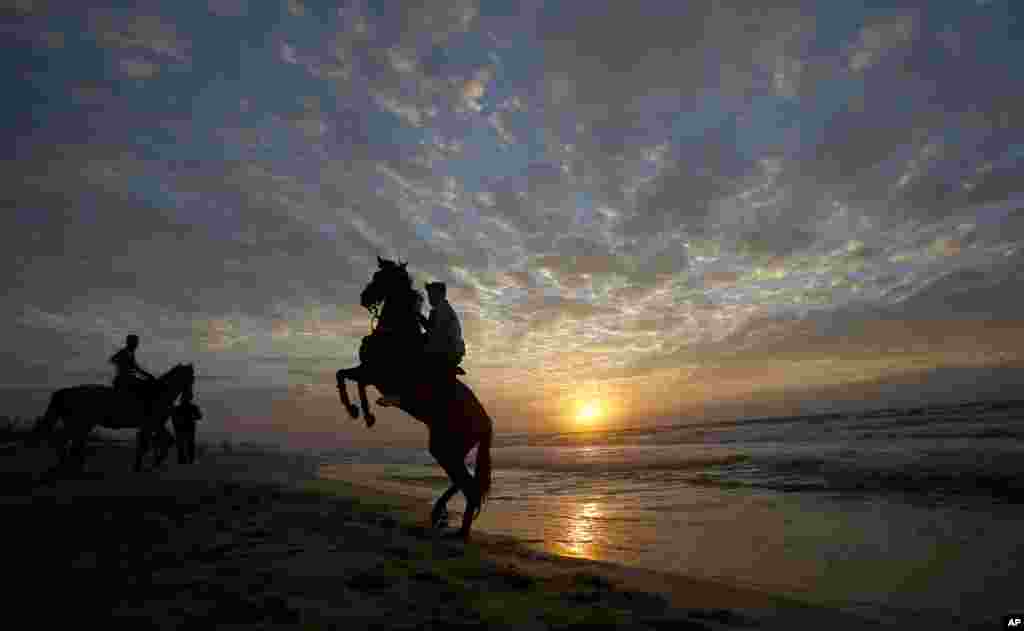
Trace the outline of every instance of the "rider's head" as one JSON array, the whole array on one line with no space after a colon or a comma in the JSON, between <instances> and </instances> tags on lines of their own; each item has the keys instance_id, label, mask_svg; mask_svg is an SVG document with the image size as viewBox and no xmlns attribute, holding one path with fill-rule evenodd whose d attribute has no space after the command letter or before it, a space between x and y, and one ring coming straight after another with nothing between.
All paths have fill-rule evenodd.
<instances>
[{"instance_id":1,"label":"rider's head","mask_svg":"<svg viewBox=\"0 0 1024 631\"><path fill-rule=\"evenodd\" d=\"M442 300L446 298L446 285L442 282L430 282L425 285L430 303L432 306L436 306Z\"/></svg>"},{"instance_id":2,"label":"rider's head","mask_svg":"<svg viewBox=\"0 0 1024 631\"><path fill-rule=\"evenodd\" d=\"M126 344L129 348L134 349L138 347L139 343L139 336L135 334L129 334L126 338Z\"/></svg>"}]
</instances>

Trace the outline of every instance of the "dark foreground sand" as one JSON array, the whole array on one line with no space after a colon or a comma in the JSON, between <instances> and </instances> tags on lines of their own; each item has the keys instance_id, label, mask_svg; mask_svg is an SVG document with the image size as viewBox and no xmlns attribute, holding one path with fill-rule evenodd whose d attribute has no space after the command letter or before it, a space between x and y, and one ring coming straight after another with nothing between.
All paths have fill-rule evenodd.
<instances>
[{"instance_id":1,"label":"dark foreground sand","mask_svg":"<svg viewBox=\"0 0 1024 631\"><path fill-rule=\"evenodd\" d=\"M6 619L10 629L50 628L56 621L79 628L102 628L102 623L128 624L135 628L347 629L506 628L510 629L611 628L688 630L750 628L789 629L904 628L895 621L885 625L779 597L720 584L603 563L539 555L505 539L476 532L472 544L443 539L424 527L431 506L420 498L386 495L356 484L319 480L310 461L267 453L210 454L193 466L169 464L160 472L129 473L133 453L122 444L95 444L86 476L40 485L40 475L53 461L52 451L18 445L0 446L0 514L3 518Z\"/></svg>"}]
</instances>

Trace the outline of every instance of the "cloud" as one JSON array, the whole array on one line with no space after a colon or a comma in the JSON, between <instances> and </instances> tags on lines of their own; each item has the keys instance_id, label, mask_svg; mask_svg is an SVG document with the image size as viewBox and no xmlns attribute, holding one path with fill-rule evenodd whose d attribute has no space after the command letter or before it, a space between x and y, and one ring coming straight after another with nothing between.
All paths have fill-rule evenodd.
<instances>
[{"instance_id":1,"label":"cloud","mask_svg":"<svg viewBox=\"0 0 1024 631\"><path fill-rule=\"evenodd\" d=\"M44 16L52 12L54 7L52 0L9 0L0 7L0 11L13 13L19 16Z\"/></svg>"},{"instance_id":2,"label":"cloud","mask_svg":"<svg viewBox=\"0 0 1024 631\"><path fill-rule=\"evenodd\" d=\"M167 57L179 62L191 62L191 41L178 35L175 25L156 15L140 14L109 10L95 10L90 12L91 30L103 46L127 49L143 49L161 57Z\"/></svg>"},{"instance_id":3,"label":"cloud","mask_svg":"<svg viewBox=\"0 0 1024 631\"><path fill-rule=\"evenodd\" d=\"M130 79L149 79L154 77L161 71L158 65L139 59L122 59L119 65L121 72Z\"/></svg>"},{"instance_id":4,"label":"cloud","mask_svg":"<svg viewBox=\"0 0 1024 631\"><path fill-rule=\"evenodd\" d=\"M286 63L294 65L299 63L299 61L295 47L286 42L282 42L280 46L280 59Z\"/></svg>"},{"instance_id":5,"label":"cloud","mask_svg":"<svg viewBox=\"0 0 1024 631\"><path fill-rule=\"evenodd\" d=\"M893 20L874 23L861 28L857 42L850 51L848 57L850 70L857 72L863 71L878 63L886 54L912 40L915 23L913 16L906 15Z\"/></svg>"},{"instance_id":6,"label":"cloud","mask_svg":"<svg viewBox=\"0 0 1024 631\"><path fill-rule=\"evenodd\" d=\"M529 397L570 397L579 379L619 379L630 402L683 391L693 400L749 396L761 374L766 388L860 382L991 352L999 335L970 329L990 321L1001 336L1013 336L1024 225L1020 190L1024 100L1007 59L1019 57L1002 6L950 8L955 37L913 11L877 13L853 6L837 22L809 2L754 8L743 2L522 2L506 16L467 0L370 7L358 2L325 13L304 2L274 2L269 13L250 11L248 1L218 0L199 13L154 5L138 11L64 10L58 19L39 3L13 27L11 61L27 79L13 93L0 246L13 263L0 271L7 294L0 302L23 317L4 338L13 350L40 343L55 365L78 352L105 360L125 328L146 330L156 365L177 354L195 356L209 373L255 381L310 404L334 362L349 363L367 323L356 299L382 256L410 259L417 281L446 280L470 344L471 377L503 407L555 412ZM228 54L218 49L228 40L250 43ZM522 389L524 400L507 398L507 382ZM79 19L92 37L71 37ZM678 386L685 375L710 381ZM89 55L96 40L109 54Z\"/></svg>"},{"instance_id":7,"label":"cloud","mask_svg":"<svg viewBox=\"0 0 1024 631\"><path fill-rule=\"evenodd\" d=\"M214 15L224 17L241 17L247 15L248 11L248 0L208 0L208 11Z\"/></svg>"},{"instance_id":8,"label":"cloud","mask_svg":"<svg viewBox=\"0 0 1024 631\"><path fill-rule=\"evenodd\" d=\"M473 73L473 77L462 82L459 90L459 94L461 107L467 110L478 113L482 111L483 107L480 101L484 96L489 82L493 75L493 70L489 68L482 68L477 70Z\"/></svg>"},{"instance_id":9,"label":"cloud","mask_svg":"<svg viewBox=\"0 0 1024 631\"><path fill-rule=\"evenodd\" d=\"M425 112L420 110L417 106L403 103L394 97L379 93L374 95L374 99L380 108L390 112L407 124L414 127L419 127L429 115L430 109Z\"/></svg>"},{"instance_id":10,"label":"cloud","mask_svg":"<svg viewBox=\"0 0 1024 631\"><path fill-rule=\"evenodd\" d=\"M52 49L64 49L66 39L64 33L59 31L48 31L43 33L41 37L47 46Z\"/></svg>"}]
</instances>

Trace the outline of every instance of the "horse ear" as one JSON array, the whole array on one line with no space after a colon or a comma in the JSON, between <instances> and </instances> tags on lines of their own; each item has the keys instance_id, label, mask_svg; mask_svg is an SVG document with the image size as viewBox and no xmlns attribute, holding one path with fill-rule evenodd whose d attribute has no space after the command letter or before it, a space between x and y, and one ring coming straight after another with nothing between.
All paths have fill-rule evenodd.
<instances>
[{"instance_id":1,"label":"horse ear","mask_svg":"<svg viewBox=\"0 0 1024 631\"><path fill-rule=\"evenodd\" d=\"M383 266L384 264L384 260L378 255L377 257L379 266Z\"/></svg>"}]
</instances>

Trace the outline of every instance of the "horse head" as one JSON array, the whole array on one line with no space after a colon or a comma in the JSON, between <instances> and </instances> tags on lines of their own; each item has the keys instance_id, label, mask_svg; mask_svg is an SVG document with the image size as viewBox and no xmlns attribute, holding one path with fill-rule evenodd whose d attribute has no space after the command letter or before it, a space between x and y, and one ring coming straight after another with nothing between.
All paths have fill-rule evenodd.
<instances>
[{"instance_id":1,"label":"horse head","mask_svg":"<svg viewBox=\"0 0 1024 631\"><path fill-rule=\"evenodd\" d=\"M419 293L413 288L413 281L407 269L407 262L396 262L378 257L379 269L375 272L371 281L362 292L360 299L362 305L378 316L378 308L383 302L383 306L379 311L379 318L373 334L386 333L385 337L404 348L410 345L421 345L422 341L419 317L421 305ZM378 341L380 336L374 336Z\"/></svg>"},{"instance_id":2,"label":"horse head","mask_svg":"<svg viewBox=\"0 0 1024 631\"><path fill-rule=\"evenodd\" d=\"M406 268L408 263L398 263L378 256L379 269L374 273L370 282L362 291L360 297L360 304L365 308L369 309L392 297L408 295L412 288L412 280Z\"/></svg>"},{"instance_id":3,"label":"horse head","mask_svg":"<svg viewBox=\"0 0 1024 631\"><path fill-rule=\"evenodd\" d=\"M185 393L191 394L193 390L195 379L195 373L193 363L181 364L179 363L161 377L160 381L165 389L176 394Z\"/></svg>"}]
</instances>

